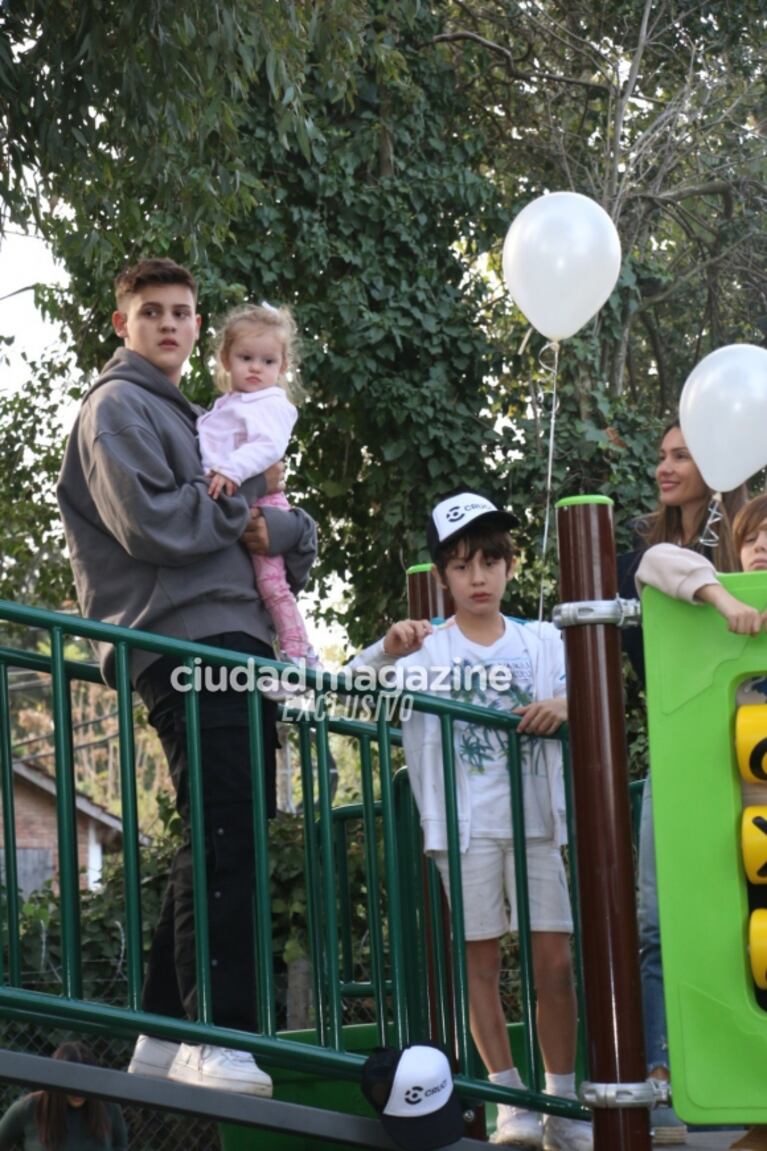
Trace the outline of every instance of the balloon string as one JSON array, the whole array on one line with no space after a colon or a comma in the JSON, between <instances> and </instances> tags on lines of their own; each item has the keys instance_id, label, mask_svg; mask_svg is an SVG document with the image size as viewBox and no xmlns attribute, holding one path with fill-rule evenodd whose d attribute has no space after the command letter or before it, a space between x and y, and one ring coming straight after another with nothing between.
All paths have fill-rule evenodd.
<instances>
[{"instance_id":1,"label":"balloon string","mask_svg":"<svg viewBox=\"0 0 767 1151\"><path fill-rule=\"evenodd\" d=\"M709 506L707 519L699 538L699 546L709 549L715 549L719 543L719 534L716 528L723 518L722 509L722 494L717 492L713 496Z\"/></svg>"},{"instance_id":2,"label":"balloon string","mask_svg":"<svg viewBox=\"0 0 767 1151\"><path fill-rule=\"evenodd\" d=\"M552 395L545 494L544 522L541 549L541 570L539 594L538 620L539 624L543 622L545 565L549 541L555 438L556 419L558 406L558 396L557 392L559 357L560 346L558 341L553 341L544 346L538 361L542 370L550 374L552 378ZM550 350L553 354L551 364L546 362L545 355Z\"/></svg>"}]
</instances>

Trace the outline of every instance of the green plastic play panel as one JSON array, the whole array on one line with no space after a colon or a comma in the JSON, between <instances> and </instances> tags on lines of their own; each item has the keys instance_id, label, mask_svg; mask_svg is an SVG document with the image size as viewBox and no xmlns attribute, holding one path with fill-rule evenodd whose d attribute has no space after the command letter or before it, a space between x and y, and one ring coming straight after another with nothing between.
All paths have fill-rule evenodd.
<instances>
[{"instance_id":1,"label":"green plastic play panel","mask_svg":"<svg viewBox=\"0 0 767 1151\"><path fill-rule=\"evenodd\" d=\"M767 1013L757 1004L748 951L749 912L740 838L742 801L734 738L737 687L743 679L767 673L767 634L746 637L730 634L722 617L710 607L683 604L648 588L643 597L643 627L647 672L647 699L662 950L674 1108L684 1120L696 1124L767 1124ZM735 596L763 610L767 604L767 573L728 575L721 580Z\"/></svg>"}]
</instances>

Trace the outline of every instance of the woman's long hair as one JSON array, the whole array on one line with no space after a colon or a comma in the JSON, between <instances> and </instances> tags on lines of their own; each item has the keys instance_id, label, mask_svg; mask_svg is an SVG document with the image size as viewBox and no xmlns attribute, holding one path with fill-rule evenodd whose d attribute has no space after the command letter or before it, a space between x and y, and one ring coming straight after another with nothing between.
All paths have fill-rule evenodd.
<instances>
[{"instance_id":1,"label":"woman's long hair","mask_svg":"<svg viewBox=\"0 0 767 1151\"><path fill-rule=\"evenodd\" d=\"M36 1121L39 1138L46 1151L63 1151L67 1141L69 1104L66 1096L77 1092L41 1091L37 1098ZM80 1109L86 1130L94 1139L102 1141L106 1148L110 1126L109 1115L105 1104L99 1099L85 1097L85 1102ZM94 1065L95 1060L88 1048L80 1042L70 1041L61 1044L53 1053L53 1058L69 1062Z\"/></svg>"},{"instance_id":2,"label":"woman's long hair","mask_svg":"<svg viewBox=\"0 0 767 1151\"><path fill-rule=\"evenodd\" d=\"M739 571L738 555L732 541L732 519L749 498L745 484L729 492L722 493L721 502L717 498L715 493L709 489L709 499L701 512L690 540L683 540L682 512L680 507L672 507L659 503L654 511L643 517L637 525L637 531L645 547L649 547L659 543L670 543L681 544L694 550L704 552L718 571ZM680 427L679 420L674 420L664 428L661 438L661 443L670 430ZM707 532L709 517L720 516Z\"/></svg>"}]
</instances>

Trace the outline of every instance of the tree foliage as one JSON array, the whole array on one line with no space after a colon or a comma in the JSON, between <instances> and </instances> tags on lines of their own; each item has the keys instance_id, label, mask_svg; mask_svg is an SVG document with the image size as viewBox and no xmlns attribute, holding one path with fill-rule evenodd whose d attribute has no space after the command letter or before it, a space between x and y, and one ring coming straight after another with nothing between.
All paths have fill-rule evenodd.
<instances>
[{"instance_id":1,"label":"tree foliage","mask_svg":"<svg viewBox=\"0 0 767 1151\"><path fill-rule=\"evenodd\" d=\"M765 147L762 43L766 16L758 2L727 6L679 3L675 0L631 0L606 7L583 0L541 6L492 2L454 5L450 30L437 39L450 45L459 73L483 78L469 87L494 135L499 184L515 208L547 190L570 188L592 196L608 210L621 234L625 257L620 285L594 331L598 347L595 375L617 396L626 388L658 413L672 406L685 377L702 354L726 341L749 338L761 343L767 322L764 268Z\"/></svg>"},{"instance_id":2,"label":"tree foliage","mask_svg":"<svg viewBox=\"0 0 767 1151\"><path fill-rule=\"evenodd\" d=\"M561 348L555 493L598 489L619 497L621 520L648 503L658 427L697 358L722 342L762 341L766 324L763 15L758 0L726 5L641 0L514 3L509 0L334 0L325 4L289 3L91 4L38 0L5 5L0 30L0 129L8 144L0 176L1 218L24 222L30 213L72 276L69 292L49 294L43 303L65 326L83 376L69 375L69 388L79 388L112 349L110 279L125 262L147 253L171 255L194 266L203 286L206 331L185 386L201 403L211 400L209 323L231 304L246 297L291 303L304 336L304 381L309 395L294 442L290 493L316 516L321 529L320 585L338 572L353 589L345 618L354 643L368 638L404 607L402 564L421 557L425 509L434 495L456 482L479 483L529 512L521 542L529 560L521 598L530 607L538 564L550 375L539 364L543 341L536 336L519 352L526 325L498 283L501 238L515 212L548 189L571 188L595 197L612 214L621 235L625 257L619 284L599 318ZM17 555L4 587L55 603L66 585L63 564L51 563L48 583L33 582L33 539L46 528L22 517ZM0 415L3 429L16 418L17 406L6 401ZM50 483L51 459L39 478Z\"/></svg>"}]
</instances>

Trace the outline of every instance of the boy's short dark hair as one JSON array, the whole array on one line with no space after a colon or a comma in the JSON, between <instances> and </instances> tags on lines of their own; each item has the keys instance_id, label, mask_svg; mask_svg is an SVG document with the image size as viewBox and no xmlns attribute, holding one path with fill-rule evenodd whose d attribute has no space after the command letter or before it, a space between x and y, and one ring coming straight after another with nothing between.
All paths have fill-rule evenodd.
<instances>
[{"instance_id":1,"label":"boy's short dark hair","mask_svg":"<svg viewBox=\"0 0 767 1151\"><path fill-rule=\"evenodd\" d=\"M189 287L196 301L197 295L197 285L195 279L189 270L168 258L146 258L120 272L114 282L116 301L119 309L123 309L129 297L145 286L161 284L177 284Z\"/></svg>"},{"instance_id":2,"label":"boy's short dark hair","mask_svg":"<svg viewBox=\"0 0 767 1151\"><path fill-rule=\"evenodd\" d=\"M464 531L438 546L435 557L435 564L440 575L444 576L448 562L460 553L462 559L469 560L479 551L488 559L502 559L508 568L515 557L515 546L511 535L504 523L495 521L490 517L483 517L476 525L468 525Z\"/></svg>"}]
</instances>

